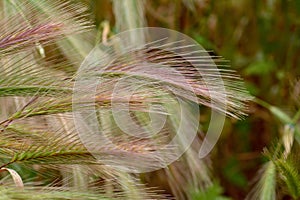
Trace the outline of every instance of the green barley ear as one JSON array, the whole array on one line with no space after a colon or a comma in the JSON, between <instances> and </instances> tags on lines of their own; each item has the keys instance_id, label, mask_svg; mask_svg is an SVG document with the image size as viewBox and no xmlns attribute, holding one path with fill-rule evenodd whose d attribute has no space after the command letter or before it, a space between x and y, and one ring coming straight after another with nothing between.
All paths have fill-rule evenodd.
<instances>
[{"instance_id":1,"label":"green barley ear","mask_svg":"<svg viewBox=\"0 0 300 200\"><path fill-rule=\"evenodd\" d=\"M257 183L247 196L245 200L275 200L276 198L276 169L275 164L271 161L269 161L262 167L258 173L257 178Z\"/></svg>"},{"instance_id":2,"label":"green barley ear","mask_svg":"<svg viewBox=\"0 0 300 200\"><path fill-rule=\"evenodd\" d=\"M104 193L107 188L94 188L90 190L84 191L80 191L65 187L58 190L53 187L28 187L23 190L16 190L13 188L2 186L0 188L1 200L13 200L11 199L26 200L28 199L33 200L101 200L124 199L132 199L127 196L126 192L114 191L115 195L110 196ZM166 199L164 200L170 199L165 196L161 195L150 194L144 198L140 195L138 199L144 199L148 200L153 199Z\"/></svg>"},{"instance_id":3,"label":"green barley ear","mask_svg":"<svg viewBox=\"0 0 300 200\"><path fill-rule=\"evenodd\" d=\"M299 199L300 195L300 175L298 170L294 163L290 160L286 160L280 159L276 161L275 162L276 167L280 173L280 177L282 178L286 185L288 190L288 192L293 198L294 199Z\"/></svg>"},{"instance_id":4,"label":"green barley ear","mask_svg":"<svg viewBox=\"0 0 300 200\"><path fill-rule=\"evenodd\" d=\"M298 199L300 194L300 176L295 163L291 158L286 156L285 151L284 144L280 141L273 145L270 150L265 149L263 154L270 160L263 168L264 172L259 181L259 183L248 196L253 198L248 199L255 199L256 196L257 198L259 193L265 197L260 199L267 199L268 195L270 198L270 191L275 192L276 178L278 177L282 179L285 184L287 188L288 194L292 196L294 199Z\"/></svg>"},{"instance_id":5,"label":"green barley ear","mask_svg":"<svg viewBox=\"0 0 300 200\"><path fill-rule=\"evenodd\" d=\"M73 192L70 186L70 180L67 180L66 188L53 188L52 193L47 191L52 187L38 188L32 188L25 187L25 190L14 194L6 190L0 191L0 195L8 195L11 199L31 194L33 199L59 199L58 196L64 196L68 199L78 198L85 199L101 199L107 197L113 197L116 199L131 199L138 196L144 199L164 199L164 196L156 193L156 190L151 189L147 189L129 174L116 171L107 166L102 165L101 160L96 160L86 149L81 142L75 130L70 127L66 132L63 128L52 132L43 125L31 127L24 124L32 124L32 120L19 120L18 123L15 122L4 129L2 127L2 132L0 136L0 158L1 164L0 169L4 169L7 166L22 166L31 171L35 171L32 166L43 166L52 169L60 169L64 171L70 171L74 164L79 165L85 169L81 175L88 175L103 177L109 176L108 180L113 179L114 185L110 185L113 189L112 193L106 195L107 188L96 189L101 194L94 194L89 192L90 186L86 188L80 187L76 188L78 192ZM114 149L103 148L101 152L93 152L94 155L99 155L104 159L109 159L110 155L115 155ZM133 148L131 144L120 144L124 148ZM135 145L138 147L139 145L136 141ZM134 149L139 152L139 149ZM72 191L70 194L68 190Z\"/></svg>"},{"instance_id":6,"label":"green barley ear","mask_svg":"<svg viewBox=\"0 0 300 200\"><path fill-rule=\"evenodd\" d=\"M279 159L283 158L284 152L284 147L281 141L274 141L270 148L268 150L266 147L263 151L263 154L268 160L260 169L254 179L255 184L251 190L248 194L246 198L246 200L275 200L276 198L276 194L277 176L278 172L277 167L275 163L276 160Z\"/></svg>"}]
</instances>

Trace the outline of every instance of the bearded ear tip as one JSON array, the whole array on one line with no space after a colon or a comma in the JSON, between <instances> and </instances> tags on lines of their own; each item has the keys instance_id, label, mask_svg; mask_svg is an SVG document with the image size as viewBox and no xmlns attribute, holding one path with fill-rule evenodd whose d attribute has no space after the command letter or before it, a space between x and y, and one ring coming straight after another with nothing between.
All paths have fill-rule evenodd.
<instances>
[{"instance_id":1,"label":"bearded ear tip","mask_svg":"<svg viewBox=\"0 0 300 200\"><path fill-rule=\"evenodd\" d=\"M93 22L85 19L79 15L86 15L77 8L84 7L69 3L58 4L52 1L46 0L44 1L35 1L28 3L17 1L11 4L15 11L10 15L5 15L3 19L0 22L1 37L0 38L0 53L3 55L9 55L30 48L37 48L41 56L46 57L42 45L58 40L67 35L80 33L91 30L94 26ZM32 17L33 13L38 17Z\"/></svg>"}]
</instances>

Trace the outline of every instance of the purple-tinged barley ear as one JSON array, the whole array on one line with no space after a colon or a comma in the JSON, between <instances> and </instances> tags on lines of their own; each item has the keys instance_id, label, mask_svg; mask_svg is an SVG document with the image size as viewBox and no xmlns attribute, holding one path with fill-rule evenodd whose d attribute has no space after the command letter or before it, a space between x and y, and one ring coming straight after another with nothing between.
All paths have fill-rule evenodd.
<instances>
[{"instance_id":1,"label":"purple-tinged barley ear","mask_svg":"<svg viewBox=\"0 0 300 200\"><path fill-rule=\"evenodd\" d=\"M16 8L16 12L12 15L4 16L4 19L0 20L0 28L1 32L0 39L0 56L18 52L18 51L32 47L37 47L43 44L51 42L55 40L60 39L67 35L76 34L91 30L93 24L88 18L83 6L77 4L73 4L66 2L50 1L46 1L40 2L29 2L25 3L21 1L19 2L14 2L12 6Z\"/></svg>"},{"instance_id":2,"label":"purple-tinged barley ear","mask_svg":"<svg viewBox=\"0 0 300 200\"><path fill-rule=\"evenodd\" d=\"M61 38L64 34L65 33L64 26L62 23L48 22L49 23L41 24L37 25L33 27L28 27L25 23L23 28L19 27L18 26L18 30L11 30L1 35L0 40L0 54L3 55L10 54L8 53L14 52L14 53L20 50L32 47L38 43L41 44L48 43L53 40Z\"/></svg>"},{"instance_id":3,"label":"purple-tinged barley ear","mask_svg":"<svg viewBox=\"0 0 300 200\"><path fill-rule=\"evenodd\" d=\"M106 70L111 73L114 72L143 77L145 79L153 80L163 82L166 90L171 89L174 94L183 98L205 106L209 107L234 118L242 118L247 113L247 101L252 99L251 95L247 92L241 79L233 70L228 69L219 69L225 61L218 57L211 57L205 52L201 53L192 51L189 46L179 45L176 42L172 43L166 43L171 50L165 49L161 49L154 43L145 45L145 47L135 50L130 50L119 58L114 60ZM145 62L154 64L150 68L144 65ZM174 50L181 50L178 54ZM164 42L163 39L158 42ZM197 98L193 98L195 94ZM213 67L218 66L218 68Z\"/></svg>"}]
</instances>

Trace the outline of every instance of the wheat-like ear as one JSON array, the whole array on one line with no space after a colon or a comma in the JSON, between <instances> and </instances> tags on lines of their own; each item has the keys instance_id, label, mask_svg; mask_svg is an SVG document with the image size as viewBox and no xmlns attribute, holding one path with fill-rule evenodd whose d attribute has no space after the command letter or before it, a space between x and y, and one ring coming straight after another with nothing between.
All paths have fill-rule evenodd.
<instances>
[{"instance_id":1,"label":"wheat-like ear","mask_svg":"<svg viewBox=\"0 0 300 200\"><path fill-rule=\"evenodd\" d=\"M281 177L284 181L288 189L289 193L293 198L294 199L299 199L300 195L300 176L299 172L293 162L290 160L278 159L280 160L275 161L275 164L277 168L281 175Z\"/></svg>"},{"instance_id":2,"label":"wheat-like ear","mask_svg":"<svg viewBox=\"0 0 300 200\"><path fill-rule=\"evenodd\" d=\"M126 192L122 191L113 191L114 195L105 194L105 188L93 188L93 190L83 191L78 191L71 188L59 188L51 187L53 188L45 187L46 188L40 187L36 187L32 188L28 187L24 190L19 190L17 191L13 188L0 186L0 192L2 200L22 199L29 199L28 196L32 200L71 200L75 199L94 200L99 200L122 199L135 199L130 197ZM155 194L150 192L147 194L143 193L143 196L136 196L136 200L142 198L146 200L157 199L165 200L170 199L163 195Z\"/></svg>"},{"instance_id":3,"label":"wheat-like ear","mask_svg":"<svg viewBox=\"0 0 300 200\"><path fill-rule=\"evenodd\" d=\"M139 196L133 196L128 194L128 191L121 191L113 188L113 194L107 194L106 192L107 188L101 187L96 188L96 187L86 191L81 191L75 190L71 188L65 187L27 187L23 190L16 190L11 187L0 186L1 200L10 200L14 199L27 200L30 196L30 200L72 200L76 199L89 200L106 200L117 199L115 200L122 199L136 199L151 200L155 199L164 200L170 199L171 198L165 195L156 194L155 191L149 191L146 193L142 190L138 192Z\"/></svg>"},{"instance_id":4,"label":"wheat-like ear","mask_svg":"<svg viewBox=\"0 0 300 200\"><path fill-rule=\"evenodd\" d=\"M1 75L0 80L0 97L9 96L54 96L58 97L59 95L66 94L71 94L71 88L72 84L67 78L68 76L63 72L58 71L54 68L58 68L64 67L66 68L70 65L66 62L57 60L56 64L52 62L57 58L55 57L49 58L48 60L37 58L30 51L26 51L21 54L11 55L7 55L5 59L4 58L0 60ZM48 68L50 63L52 68Z\"/></svg>"},{"instance_id":5,"label":"wheat-like ear","mask_svg":"<svg viewBox=\"0 0 300 200\"><path fill-rule=\"evenodd\" d=\"M86 20L86 16L82 14L82 7L65 1L39 1L35 0L23 1L10 0L5 2L5 11L10 9L11 13L6 12L3 23L4 33L1 43L1 67L3 71L3 76L0 80L0 97L28 96L32 98L24 98L26 104L21 106L11 117L3 121L0 126L0 156L1 168L8 166L19 166L31 168L41 165L50 167L52 169L71 169L74 164L79 164L87 167L92 175L96 176L98 170L102 173L112 174L117 177L117 172L104 165L101 161L110 159L112 155L126 161L127 156L140 157L142 161L134 165L154 166L163 159L148 157L146 152L155 150L157 144L144 140L134 140L129 141L119 137L114 137L115 147L102 144L103 148L96 152L87 151L80 141L74 126L68 129L60 128L53 130L48 128L54 124L49 124L39 127L40 123L44 122L45 118L34 118L34 116L70 112L72 108L71 93L72 77L64 73L70 62L61 62L61 52L54 48L56 44L66 53L65 43L58 42L54 45L53 43L67 35L65 42L70 43L71 48L75 47L76 54L84 58L90 49L86 50L73 39L69 34L80 33L87 30L91 27L91 23ZM156 192L146 190L142 185L138 185L135 179L129 180L129 174L124 173L123 178L119 177L112 181L120 183L116 190L114 184L110 195L95 194L89 191L75 192L67 187L57 187L53 189L49 186L41 189L36 187L32 189L26 187L25 191L12 192L11 188L0 188L1 196L9 199L18 198L25 199L29 196L33 199L106 199L105 197L117 199L161 199L162 195L156 195ZM96 103L101 107L108 107L111 99L111 92L108 86L111 82L107 81L104 90L99 91ZM140 94L134 101L138 110L142 109L139 104L145 101L145 94ZM83 97L81 100L88 104L94 100ZM98 155L97 161L91 154ZM40 55L36 55L35 48L39 51ZM68 119L68 114L63 116Z\"/></svg>"},{"instance_id":6,"label":"wheat-like ear","mask_svg":"<svg viewBox=\"0 0 300 200\"><path fill-rule=\"evenodd\" d=\"M104 148L94 152L87 151L81 142L75 130L71 128L66 133L65 130L59 130L52 132L42 125L38 126L35 131L32 127L25 126L32 120L27 122L23 120L22 122L14 123L6 127L2 131L0 139L0 153L1 168L16 164L30 168L33 164L50 167L53 169L62 169L64 170L71 169L74 164L78 164L85 167L84 174L89 174L95 176L99 174L108 174L116 179L113 181L118 184L112 186L115 188L109 196L111 197L124 199L132 199L143 196L143 199L164 199L164 196L156 194L155 190L150 189L148 190L144 189L143 185L137 185L138 181L129 179L129 175L125 173L116 171L107 166L102 163L103 160L108 161L111 156L119 156L119 159L128 158L128 156L140 156L141 164L137 163L139 167L151 165L151 160L156 167L155 158L144 156L142 155L147 151L155 150L155 146L149 146L146 141L134 141L128 142L121 139L114 138L116 143L114 148L104 144ZM43 192L37 195L38 187L33 190L26 190L15 194L28 194L32 193L34 196L47 199L51 196L48 194L49 186ZM59 195L68 194L68 191L61 190L60 188L53 188L55 194ZM75 195L74 197L87 195L89 191L84 191L77 193L69 193ZM107 196L103 190L98 198ZM97 194L90 193L91 197ZM128 154L124 155L124 149ZM93 157L97 155L97 160ZM1 194L6 194L4 190ZM101 186L99 190L101 191Z\"/></svg>"},{"instance_id":7,"label":"wheat-like ear","mask_svg":"<svg viewBox=\"0 0 300 200\"><path fill-rule=\"evenodd\" d=\"M54 38L60 38L58 37L62 35L64 29L62 24L53 22L49 22L44 24L39 24L32 27L28 27L28 25L23 23L19 24L19 27L14 27L17 29L13 30L9 29L11 32L6 33L2 34L2 36L0 40L0 54L5 55L13 53L15 54L16 52L35 45L37 43L44 43ZM5 30L5 26L7 22L3 22L0 26L1 30ZM20 19L20 16L17 16L16 19Z\"/></svg>"},{"instance_id":8,"label":"wheat-like ear","mask_svg":"<svg viewBox=\"0 0 300 200\"><path fill-rule=\"evenodd\" d=\"M291 195L294 199L298 199L300 195L300 183L299 185L300 176L295 163L290 157L287 157L285 146L286 148L286 144L282 141L276 142L269 150L265 149L264 154L269 160L258 173L259 174L257 178L258 180L256 185L248 195L246 199L276 199L276 188L283 185L276 186L278 182L277 179L281 178L285 184L286 188L284 187L290 196Z\"/></svg>"},{"instance_id":9,"label":"wheat-like ear","mask_svg":"<svg viewBox=\"0 0 300 200\"><path fill-rule=\"evenodd\" d=\"M96 164L96 161L87 150L83 147L73 133L73 135L61 134L61 131L57 131L57 133L45 132L40 132L25 128L19 125L19 128L15 128L15 125L11 125L2 130L1 139L2 143L1 148L1 158L8 161L1 164L3 168L4 167L11 164L16 163L29 163L50 164L54 165L61 164L74 164L79 163L84 164Z\"/></svg>"},{"instance_id":10,"label":"wheat-like ear","mask_svg":"<svg viewBox=\"0 0 300 200\"><path fill-rule=\"evenodd\" d=\"M117 165L118 160L134 166L145 167L155 167L163 161L163 157L155 157L151 154L148 153L160 149L162 144L153 140L139 139L124 137L123 138L115 134L118 130L112 130L109 143L104 141L102 144L96 144L94 143L96 136L91 136L90 143L84 145L93 146L98 146L95 151L87 150L81 142L74 125L68 129L66 134L64 127L54 131L54 132L46 128L39 128L36 130L25 126L26 119L16 123L12 122L10 125L2 126L2 133L0 137L1 145L1 156L2 162L1 167L5 167L14 163L25 164L39 164L55 166L59 164L62 165L81 164L102 165L109 162L113 163ZM139 159L140 163L130 163L133 159ZM97 159L94 158L95 155Z\"/></svg>"},{"instance_id":11,"label":"wheat-like ear","mask_svg":"<svg viewBox=\"0 0 300 200\"><path fill-rule=\"evenodd\" d=\"M112 86L116 81L116 77L130 77L132 81L120 91L117 101L121 105L125 104L127 99L126 92L134 88L137 84L146 82L151 86L130 98L130 111L136 115L135 120L142 124L147 122L148 106L152 103L159 104L168 97L169 108L173 113L179 110L171 109L176 95L188 101L193 107L197 103L212 107L210 103L211 97L208 90L215 96L216 105L222 105L226 104L226 108L217 106L213 108L234 117L238 118L245 114L244 110L245 104L250 98L237 76L227 69L217 70L207 65L207 56L195 56L193 51L189 47L179 43L166 44L168 50L162 51L155 43L147 44L139 51L130 48L127 54L131 60L123 57L116 57L109 69L102 74L91 74L101 77L103 81L96 90L95 99L90 98L90 95L84 95L77 99L86 111L90 109L96 109L98 116L97 121L85 124L92 127L99 123L105 135L112 143L97 144L92 136L86 145L99 146L88 150L82 144L74 126L65 129L49 130L50 123L38 131L34 116L49 115L72 112L72 90L73 79L62 71L55 70L60 65L67 66L69 62L57 62L57 57L51 58L46 54L50 53L45 45L72 33L80 33L90 28L91 24L85 20L86 15L82 16L82 7L68 3L64 1L39 0L19 1L10 0L6 5L13 12L3 20L4 34L0 41L0 53L4 75L0 80L0 96L33 96L25 105L9 118L0 123L1 127L0 142L0 168L16 164L27 166L32 164L45 165L55 168L77 164L88 165L95 168L106 164L144 168L155 168L159 166L165 166L163 160L167 157L174 158L172 149L165 155L154 155L150 153L164 146L176 128L179 118L171 117L167 124L160 132L161 138L138 139L134 137L122 136L122 132L112 118L111 105L113 90ZM198 167L199 162L195 161L196 153L188 150L188 169L194 171L184 178L193 178L196 187L200 181L196 178L201 177L206 184L210 184L210 180L206 173L206 167ZM131 194L126 196L132 199L141 197L144 191L137 191L136 180L121 179L123 190ZM80 58L85 57L90 47L80 48L85 45L78 45L72 36L68 36L63 42L72 44L67 47L72 47ZM0 194L6 194L11 198L18 198L12 195L31 195L35 198L44 199L50 198L48 191L39 195L34 191L13 194L3 189ZM51 196L55 198L101 198L101 196L86 196L82 193L76 193L72 197L66 190ZM225 84L227 98L225 102L214 73L220 72ZM144 60L161 66L152 71L140 65ZM171 73L163 67L166 64L182 74L184 78ZM201 70L201 74L183 57L185 56L194 61ZM67 48L61 42L56 43L65 54ZM171 52L175 49L183 49L182 54L176 55ZM36 56L32 51L36 47L42 56ZM186 119L189 127L195 126L192 120ZM197 94L197 101L190 96L193 91ZM116 193L116 197L124 198L124 195ZM49 59L52 63L53 68L49 69ZM173 90L175 94L170 94L169 87ZM191 87L186 87L186 79ZM26 119L33 121L27 125ZM181 145L186 141L176 141ZM206 174L199 176L200 171ZM209 81L205 83L203 76ZM159 110L154 111L165 114ZM15 57L14 51L18 53ZM164 83L162 87L159 83Z\"/></svg>"},{"instance_id":12,"label":"wheat-like ear","mask_svg":"<svg viewBox=\"0 0 300 200\"><path fill-rule=\"evenodd\" d=\"M258 173L257 178L257 183L255 186L247 196L246 199L249 200L275 200L276 198L276 179L277 175L276 168L275 164L271 161L269 161L262 167Z\"/></svg>"},{"instance_id":13,"label":"wheat-like ear","mask_svg":"<svg viewBox=\"0 0 300 200\"><path fill-rule=\"evenodd\" d=\"M29 198L29 196L31 200L65 200L80 199L93 200L97 199L102 200L107 200L111 199L102 194L98 194L92 191L81 192L69 190L70 191L66 190L65 191L61 189L60 190L54 189L51 190L47 188L38 188L40 189L34 188L25 188L27 189L21 191L17 191L13 188L0 186L0 189L1 199L4 200L20 199L24 200ZM117 198L120 199L122 198Z\"/></svg>"},{"instance_id":14,"label":"wheat-like ear","mask_svg":"<svg viewBox=\"0 0 300 200\"><path fill-rule=\"evenodd\" d=\"M64 37L88 31L93 27L92 23L88 20L86 9L82 5L65 1L17 1L11 0L3 2L3 12L1 13L4 17L0 23L1 30L0 43L0 67L2 71L0 81L0 96L49 96L54 97L67 96L71 94L72 90L72 84L69 80L72 78L63 72L67 71L74 71L73 63L66 61L60 53L58 48L53 45L49 47L47 45L56 41ZM43 58L32 51L36 47ZM66 112L59 109L54 112Z\"/></svg>"},{"instance_id":15,"label":"wheat-like ear","mask_svg":"<svg viewBox=\"0 0 300 200\"><path fill-rule=\"evenodd\" d=\"M50 1L17 1L11 0L7 1L5 9L13 10L12 14L8 16L4 14L4 18L0 22L1 35L0 40L0 53L1 57L17 52L24 49L36 46L40 53L45 54L43 44L51 42L64 36L89 30L92 26L92 25L83 14L84 12L83 7L76 4L71 4L67 2L62 2L52 1L50 4ZM48 4L48 9L41 12L41 8L44 4ZM49 13L55 11L56 17L49 16Z\"/></svg>"},{"instance_id":16,"label":"wheat-like ear","mask_svg":"<svg viewBox=\"0 0 300 200\"><path fill-rule=\"evenodd\" d=\"M45 1L32 0L28 1L21 1L23 2L27 2L33 7L37 8L37 17L40 18L44 16L50 19L56 19L60 16L65 16L65 24L73 30L79 30L76 35L70 34L65 35L64 39L57 42L56 43L66 58L67 57L72 63L76 63L75 70L93 48L95 44L95 30L90 27L93 27L93 23L89 20L90 18L89 14L85 5L78 2L75 3L64 0L63 1L57 0L47 0Z\"/></svg>"},{"instance_id":17,"label":"wheat-like ear","mask_svg":"<svg viewBox=\"0 0 300 200\"><path fill-rule=\"evenodd\" d=\"M231 117L240 118L244 115L247 108L247 102L252 99L251 95L246 90L240 77L231 70L224 68L225 62L218 57L209 56L205 51L200 51L195 44L185 45L180 41L167 43L167 38L163 38L154 42L145 44L137 50L133 47L128 47L127 52L120 56L112 54L113 62L101 74L105 76L115 76L134 77L158 84L162 84L164 88L160 89L166 91L170 90L176 95L199 104L207 106L226 114ZM152 63L151 67L142 63ZM194 95L197 95L197 99L193 99ZM175 73L171 70L178 71ZM107 53L112 53L107 50Z\"/></svg>"}]
</instances>

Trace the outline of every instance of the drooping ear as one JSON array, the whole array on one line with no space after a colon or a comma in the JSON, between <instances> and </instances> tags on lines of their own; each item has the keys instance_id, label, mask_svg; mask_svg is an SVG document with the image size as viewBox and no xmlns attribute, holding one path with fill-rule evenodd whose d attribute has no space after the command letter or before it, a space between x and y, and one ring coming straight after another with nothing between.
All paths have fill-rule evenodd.
<instances>
[{"instance_id":1,"label":"drooping ear","mask_svg":"<svg viewBox=\"0 0 300 200\"><path fill-rule=\"evenodd\" d=\"M93 26L92 22L88 20L84 7L78 4L71 4L68 2L63 2L51 1L45 0L47 1L31 1L27 2L21 1L9 1L5 5L4 9L10 10L12 12L2 12L3 18L0 22L0 28L1 32L0 41L0 56L11 54L29 48L36 47L42 56L44 56L43 44L50 43L67 35L79 33L90 30Z\"/></svg>"}]
</instances>

